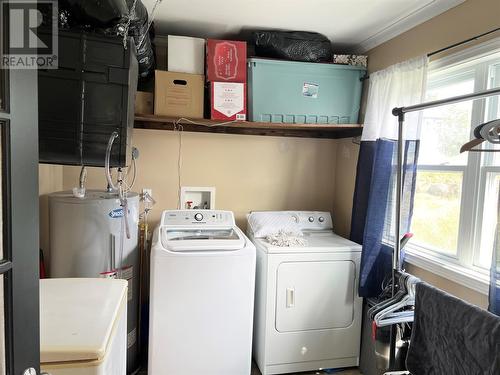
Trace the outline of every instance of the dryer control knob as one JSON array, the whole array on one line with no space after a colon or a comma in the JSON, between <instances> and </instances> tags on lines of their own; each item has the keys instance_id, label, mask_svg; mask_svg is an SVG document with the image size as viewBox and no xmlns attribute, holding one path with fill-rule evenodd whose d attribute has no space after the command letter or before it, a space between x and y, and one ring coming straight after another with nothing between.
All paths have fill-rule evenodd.
<instances>
[{"instance_id":1,"label":"dryer control knob","mask_svg":"<svg viewBox=\"0 0 500 375\"><path fill-rule=\"evenodd\" d=\"M314 217L310 216L308 219L308 221L312 223L313 221L314 223Z\"/></svg>"},{"instance_id":2,"label":"dryer control knob","mask_svg":"<svg viewBox=\"0 0 500 375\"><path fill-rule=\"evenodd\" d=\"M203 215L200 213L196 213L194 216L194 217L196 221L200 221L203 220Z\"/></svg>"},{"instance_id":3,"label":"dryer control knob","mask_svg":"<svg viewBox=\"0 0 500 375\"><path fill-rule=\"evenodd\" d=\"M325 221L324 217L320 216L318 219L319 222L322 223Z\"/></svg>"}]
</instances>

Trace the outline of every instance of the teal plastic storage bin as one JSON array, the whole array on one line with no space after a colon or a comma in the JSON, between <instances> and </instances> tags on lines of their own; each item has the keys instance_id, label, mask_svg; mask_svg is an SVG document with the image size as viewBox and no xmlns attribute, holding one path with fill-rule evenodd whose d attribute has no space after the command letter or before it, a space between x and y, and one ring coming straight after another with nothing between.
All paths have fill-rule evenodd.
<instances>
[{"instance_id":1,"label":"teal plastic storage bin","mask_svg":"<svg viewBox=\"0 0 500 375\"><path fill-rule=\"evenodd\" d=\"M248 62L248 109L250 121L284 123L339 124L358 123L358 118L361 98L362 84L361 78L365 75L366 69L362 67L333 64L311 63L251 58Z\"/></svg>"}]
</instances>

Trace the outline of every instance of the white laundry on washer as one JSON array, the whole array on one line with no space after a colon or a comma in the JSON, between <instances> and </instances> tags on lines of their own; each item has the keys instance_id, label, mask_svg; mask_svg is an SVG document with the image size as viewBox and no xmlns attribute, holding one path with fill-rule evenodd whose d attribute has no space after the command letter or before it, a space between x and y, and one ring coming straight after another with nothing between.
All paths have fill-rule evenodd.
<instances>
[{"instance_id":1,"label":"white laundry on washer","mask_svg":"<svg viewBox=\"0 0 500 375\"><path fill-rule=\"evenodd\" d=\"M292 232L288 232L284 230L280 230L276 233L267 235L266 239L271 245L276 246L283 247L300 246L304 246L308 243L303 237L302 232L299 234Z\"/></svg>"}]
</instances>

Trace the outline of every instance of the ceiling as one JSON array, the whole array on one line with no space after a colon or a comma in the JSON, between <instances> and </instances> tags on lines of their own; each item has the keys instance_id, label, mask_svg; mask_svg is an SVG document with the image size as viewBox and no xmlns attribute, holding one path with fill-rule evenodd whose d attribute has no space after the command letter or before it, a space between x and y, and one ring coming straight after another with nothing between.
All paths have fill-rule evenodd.
<instances>
[{"instance_id":1,"label":"ceiling","mask_svg":"<svg viewBox=\"0 0 500 375\"><path fill-rule=\"evenodd\" d=\"M154 17L157 35L172 34L216 38L234 38L247 39L251 29L281 29L311 31L323 33L330 38L337 50L357 52L364 52L457 5L466 0L163 0L158 4ZM156 0L142 0L150 14Z\"/></svg>"}]
</instances>

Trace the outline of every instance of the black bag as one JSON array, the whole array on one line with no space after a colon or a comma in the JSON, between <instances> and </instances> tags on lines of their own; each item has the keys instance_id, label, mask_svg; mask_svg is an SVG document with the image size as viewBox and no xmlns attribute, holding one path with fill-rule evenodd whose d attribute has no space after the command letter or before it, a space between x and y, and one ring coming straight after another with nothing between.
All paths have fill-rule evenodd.
<instances>
[{"instance_id":1,"label":"black bag","mask_svg":"<svg viewBox=\"0 0 500 375\"><path fill-rule=\"evenodd\" d=\"M70 12L74 22L81 26L86 25L95 28L107 28L123 21L128 14L129 9L125 0L105 0L101 1L71 0L64 0L60 1L60 10L67 10Z\"/></svg>"},{"instance_id":2,"label":"black bag","mask_svg":"<svg viewBox=\"0 0 500 375\"><path fill-rule=\"evenodd\" d=\"M145 79L153 74L155 67L155 62L154 53L150 37L148 18L148 12L141 0L61 0L60 3L60 25L65 28L80 28L85 30L114 36L120 34L120 29L124 29L133 5L135 1L135 11L130 14L131 18L128 30L128 35L134 39L136 50L136 54L139 65L139 78Z\"/></svg>"},{"instance_id":3,"label":"black bag","mask_svg":"<svg viewBox=\"0 0 500 375\"><path fill-rule=\"evenodd\" d=\"M319 33L298 31L256 31L252 33L252 41L255 46L256 55L260 57L266 57L308 62L332 62L333 58L333 52L330 40L325 36Z\"/></svg>"},{"instance_id":4,"label":"black bag","mask_svg":"<svg viewBox=\"0 0 500 375\"><path fill-rule=\"evenodd\" d=\"M132 17L128 32L128 36L133 37L137 51L137 57L139 65L139 78L145 78L153 74L155 67L155 59L148 28L149 25L148 20L148 13L146 8L140 0L136 0L136 4L135 11L132 15ZM130 9L132 8L133 0L127 0L127 3Z\"/></svg>"}]
</instances>

